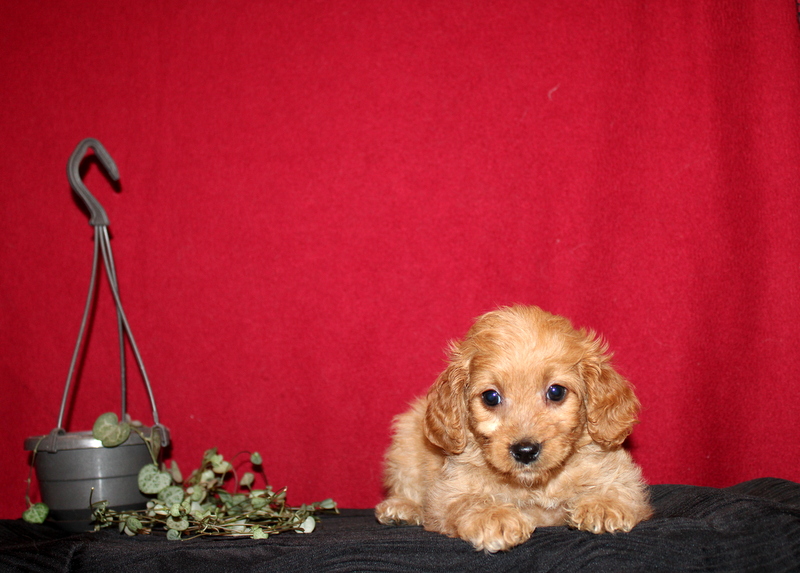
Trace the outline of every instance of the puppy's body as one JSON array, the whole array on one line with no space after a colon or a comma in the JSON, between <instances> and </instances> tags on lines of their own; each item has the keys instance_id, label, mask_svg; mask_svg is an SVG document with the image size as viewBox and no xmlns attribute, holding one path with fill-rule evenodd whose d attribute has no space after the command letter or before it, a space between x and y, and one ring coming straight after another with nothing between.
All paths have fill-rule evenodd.
<instances>
[{"instance_id":1,"label":"puppy's body","mask_svg":"<svg viewBox=\"0 0 800 573\"><path fill-rule=\"evenodd\" d=\"M611 368L605 349L592 333L574 330L568 321L533 307L510 307L486 314L475 323L463 342L453 346L449 364L425 397L418 399L409 411L396 418L394 440L387 454L386 481L389 497L376 507L376 516L384 524L408 523L469 541L477 549L492 552L507 549L527 540L537 526L565 524L592 532L627 531L652 514L641 472L621 445L632 429L639 405L629 384Z\"/></svg>"}]
</instances>

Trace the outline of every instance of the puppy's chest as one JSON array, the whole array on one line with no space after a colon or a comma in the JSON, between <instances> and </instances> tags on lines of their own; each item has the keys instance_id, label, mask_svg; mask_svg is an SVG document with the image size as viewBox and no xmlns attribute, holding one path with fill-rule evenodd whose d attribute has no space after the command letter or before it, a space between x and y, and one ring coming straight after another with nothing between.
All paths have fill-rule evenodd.
<instances>
[{"instance_id":1,"label":"puppy's chest","mask_svg":"<svg viewBox=\"0 0 800 573\"><path fill-rule=\"evenodd\" d=\"M545 484L532 486L509 480L497 479L496 475L484 476L489 479L480 479L477 475L468 488L472 493L481 497L488 497L499 503L507 503L518 507L523 510L543 510L547 512L553 512L561 516L568 492L552 481Z\"/></svg>"},{"instance_id":2,"label":"puppy's chest","mask_svg":"<svg viewBox=\"0 0 800 573\"><path fill-rule=\"evenodd\" d=\"M531 518L536 527L563 525L568 517L564 498L548 492L546 487L539 488L515 487L495 489L490 496L494 503L501 504L511 504Z\"/></svg>"},{"instance_id":3,"label":"puppy's chest","mask_svg":"<svg viewBox=\"0 0 800 573\"><path fill-rule=\"evenodd\" d=\"M515 505L522 509L538 509L560 511L564 503L564 498L554 492L548 491L547 487L533 487L509 486L501 492L495 492L494 497L503 502Z\"/></svg>"}]
</instances>

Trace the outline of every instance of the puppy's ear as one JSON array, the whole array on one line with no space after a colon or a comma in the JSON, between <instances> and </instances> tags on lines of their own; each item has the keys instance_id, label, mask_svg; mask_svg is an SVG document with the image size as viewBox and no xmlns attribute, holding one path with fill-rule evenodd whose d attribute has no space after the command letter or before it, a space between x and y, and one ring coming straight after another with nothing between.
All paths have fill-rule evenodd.
<instances>
[{"instance_id":1,"label":"puppy's ear","mask_svg":"<svg viewBox=\"0 0 800 573\"><path fill-rule=\"evenodd\" d=\"M634 393L631 385L612 368L605 344L591 333L585 333L588 351L581 362L582 376L587 386L586 405L588 431L593 440L604 448L612 449L620 446L631 432L637 420L640 404Z\"/></svg>"},{"instance_id":2,"label":"puppy's ear","mask_svg":"<svg viewBox=\"0 0 800 573\"><path fill-rule=\"evenodd\" d=\"M451 349L450 362L444 372L441 373L427 394L428 402L424 422L425 435L434 444L451 454L459 454L465 449L467 440L466 431L466 418L467 412L465 392L468 376L469 360L464 357L458 346L454 344Z\"/></svg>"}]
</instances>

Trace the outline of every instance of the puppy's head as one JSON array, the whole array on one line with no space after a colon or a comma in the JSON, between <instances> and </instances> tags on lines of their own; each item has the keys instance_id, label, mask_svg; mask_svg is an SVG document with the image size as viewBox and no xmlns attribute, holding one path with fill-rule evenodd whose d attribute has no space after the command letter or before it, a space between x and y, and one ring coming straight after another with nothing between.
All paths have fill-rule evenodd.
<instances>
[{"instance_id":1,"label":"puppy's head","mask_svg":"<svg viewBox=\"0 0 800 573\"><path fill-rule=\"evenodd\" d=\"M533 307L509 307L488 313L477 320L463 341L452 346L449 364L429 391L424 430L429 440L450 454L462 453L470 444L478 447L486 463L497 471L524 482L538 482L565 463L580 445L593 441L605 449L618 448L629 434L636 420L639 404L630 385L612 369L604 344L591 332L574 329L568 320Z\"/></svg>"}]
</instances>

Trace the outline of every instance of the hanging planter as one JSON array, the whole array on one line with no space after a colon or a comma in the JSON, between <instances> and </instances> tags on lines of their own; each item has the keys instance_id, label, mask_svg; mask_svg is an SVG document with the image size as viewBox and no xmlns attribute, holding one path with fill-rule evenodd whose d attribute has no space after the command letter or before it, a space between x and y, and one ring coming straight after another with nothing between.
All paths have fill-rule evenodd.
<instances>
[{"instance_id":1,"label":"hanging planter","mask_svg":"<svg viewBox=\"0 0 800 573\"><path fill-rule=\"evenodd\" d=\"M151 386L121 303L108 230L109 221L104 209L84 185L79 174L79 165L87 149L93 148L98 159L114 181L120 178L114 161L98 140L86 139L78 144L67 163L67 174L71 187L82 199L91 214L90 225L94 226L94 254L88 297L65 385L57 425L49 434L27 438L24 450L31 451L43 502L49 509L49 521L68 531L84 531L92 528L92 503L107 501L109 508L120 511L143 508L148 500L140 491L137 479L140 470L147 464L157 464L160 449L169 444L169 432L160 422ZM64 415L95 291L101 258L115 303L119 333L121 377L121 421L114 413L99 417L92 431L68 432L63 427ZM126 366L125 361L126 341L130 346L146 388L152 410L153 427L146 427L132 421L127 411ZM38 515L44 520L44 511Z\"/></svg>"}]
</instances>

